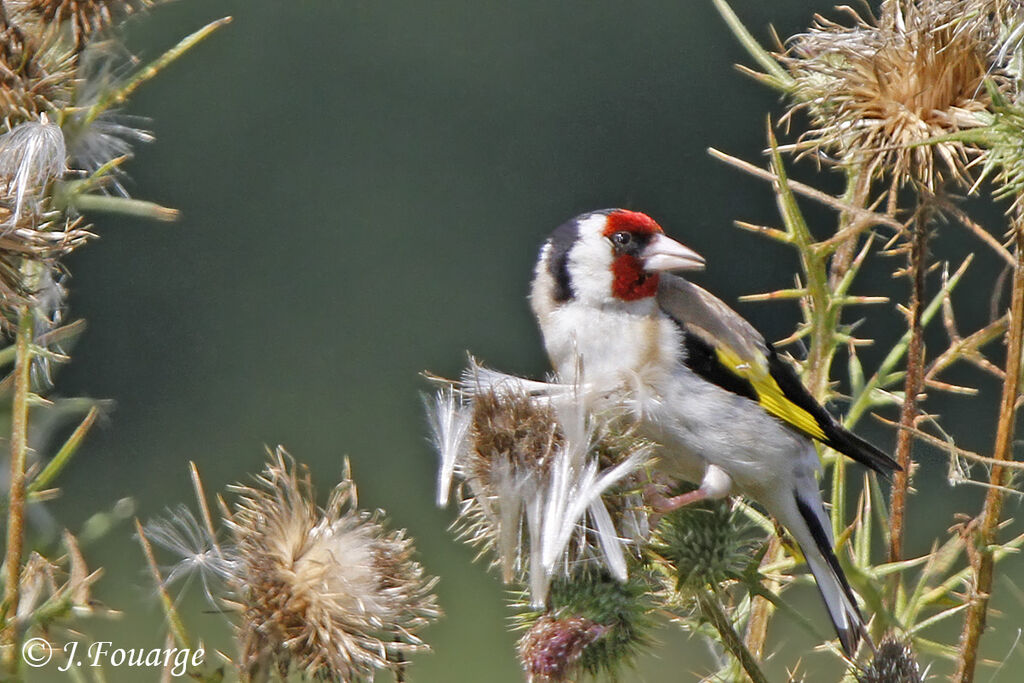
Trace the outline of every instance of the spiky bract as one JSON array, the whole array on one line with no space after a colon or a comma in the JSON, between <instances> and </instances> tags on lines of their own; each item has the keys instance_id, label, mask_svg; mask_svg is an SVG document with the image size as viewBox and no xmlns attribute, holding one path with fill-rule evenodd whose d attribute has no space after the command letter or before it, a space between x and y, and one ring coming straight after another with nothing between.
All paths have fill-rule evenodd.
<instances>
[{"instance_id":1,"label":"spiky bract","mask_svg":"<svg viewBox=\"0 0 1024 683\"><path fill-rule=\"evenodd\" d=\"M866 665L855 671L856 680L860 683L920 683L923 679L912 648L909 643L892 635L887 635L878 646L871 661Z\"/></svg>"},{"instance_id":2,"label":"spiky bract","mask_svg":"<svg viewBox=\"0 0 1024 683\"><path fill-rule=\"evenodd\" d=\"M551 584L546 611L542 613L523 613L517 619L527 632L519 642L519 658L532 681L564 681L581 672L596 676L615 677L622 668L632 665L637 654L650 645L653 625L651 587L643 576L635 576L623 582L600 570L581 569L568 576L557 578Z\"/></svg>"},{"instance_id":3,"label":"spiky bract","mask_svg":"<svg viewBox=\"0 0 1024 683\"><path fill-rule=\"evenodd\" d=\"M666 514L655 528L649 548L654 557L674 580L674 590L684 592L716 587L727 581L740 579L753 560L756 541L751 535L752 527L740 511L728 501L714 501L684 507Z\"/></svg>"}]
</instances>

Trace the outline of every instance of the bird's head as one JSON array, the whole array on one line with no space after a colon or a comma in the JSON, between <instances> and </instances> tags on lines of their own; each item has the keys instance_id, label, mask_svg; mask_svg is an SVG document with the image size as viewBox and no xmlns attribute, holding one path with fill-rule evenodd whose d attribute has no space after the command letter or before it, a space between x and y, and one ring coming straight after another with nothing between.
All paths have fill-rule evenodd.
<instances>
[{"instance_id":1,"label":"bird's head","mask_svg":"<svg viewBox=\"0 0 1024 683\"><path fill-rule=\"evenodd\" d=\"M557 228L543 246L537 266L531 297L536 310L553 308L570 301L582 301L595 305L651 299L657 294L659 274L666 271L703 269L705 260L691 249L667 237L658 223L645 214L621 209L609 209L580 215Z\"/></svg>"}]
</instances>

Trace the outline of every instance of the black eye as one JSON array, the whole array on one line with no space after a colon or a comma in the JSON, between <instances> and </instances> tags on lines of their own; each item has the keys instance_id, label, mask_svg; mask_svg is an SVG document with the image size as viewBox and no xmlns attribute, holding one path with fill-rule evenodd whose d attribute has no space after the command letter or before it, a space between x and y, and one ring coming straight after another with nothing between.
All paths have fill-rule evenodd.
<instances>
[{"instance_id":1,"label":"black eye","mask_svg":"<svg viewBox=\"0 0 1024 683\"><path fill-rule=\"evenodd\" d=\"M620 231L612 234L611 239L616 246L623 247L627 247L632 244L634 240L634 236L632 233L625 231Z\"/></svg>"}]
</instances>

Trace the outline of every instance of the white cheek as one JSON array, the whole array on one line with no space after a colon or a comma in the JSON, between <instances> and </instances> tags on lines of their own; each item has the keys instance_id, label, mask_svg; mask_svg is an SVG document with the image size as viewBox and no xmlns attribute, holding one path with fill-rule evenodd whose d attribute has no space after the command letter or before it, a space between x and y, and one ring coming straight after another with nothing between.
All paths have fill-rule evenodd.
<instances>
[{"instance_id":1,"label":"white cheek","mask_svg":"<svg viewBox=\"0 0 1024 683\"><path fill-rule=\"evenodd\" d=\"M606 219L604 215L593 217L581 222L579 240L570 254L569 264L572 275L572 287L577 300L595 303L605 301L612 296L612 288L613 278L611 268L613 253L611 244L602 234Z\"/></svg>"}]
</instances>

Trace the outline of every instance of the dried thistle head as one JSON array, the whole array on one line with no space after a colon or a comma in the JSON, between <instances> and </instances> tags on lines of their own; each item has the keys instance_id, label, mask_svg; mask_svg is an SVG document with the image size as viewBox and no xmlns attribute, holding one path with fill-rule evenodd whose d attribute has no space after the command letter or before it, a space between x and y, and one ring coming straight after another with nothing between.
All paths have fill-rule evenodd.
<instances>
[{"instance_id":1,"label":"dried thistle head","mask_svg":"<svg viewBox=\"0 0 1024 683\"><path fill-rule=\"evenodd\" d=\"M858 683L920 683L923 679L912 648L908 643L891 634L886 636L878 646L871 661L864 666L856 670L854 674Z\"/></svg>"},{"instance_id":2,"label":"dried thistle head","mask_svg":"<svg viewBox=\"0 0 1024 683\"><path fill-rule=\"evenodd\" d=\"M370 680L377 669L401 670L406 664L406 655L428 648L414 633L439 615L432 589L436 580L428 578L413 557L412 541L401 531L387 531L379 514L357 510L356 486L347 474L334 490L325 509L317 507L308 473L279 448L253 486L233 486L239 497L228 525L238 560L229 580L241 616L238 628L241 667L250 674L276 669L284 676L292 669L314 678L332 681Z\"/></svg>"},{"instance_id":3,"label":"dried thistle head","mask_svg":"<svg viewBox=\"0 0 1024 683\"><path fill-rule=\"evenodd\" d=\"M40 114L59 110L69 104L77 66L76 55L51 31L33 32L25 30L15 23L0 24L0 110L9 129L20 122L38 119Z\"/></svg>"},{"instance_id":4,"label":"dried thistle head","mask_svg":"<svg viewBox=\"0 0 1024 683\"><path fill-rule=\"evenodd\" d=\"M71 218L64 213L44 210L34 219L23 218L14 223L14 227L0 235L0 328L7 327L24 305L36 311L37 322L50 324L59 322L60 309L63 303L64 290L60 282L63 271L58 261L60 257L72 251L94 237L80 217ZM12 213L0 205L0 223L11 220Z\"/></svg>"},{"instance_id":5,"label":"dried thistle head","mask_svg":"<svg viewBox=\"0 0 1024 683\"><path fill-rule=\"evenodd\" d=\"M978 115L989 107L990 99L984 84L986 77L1001 82L1001 72L990 69L989 58L998 30L984 0L884 0L877 19L864 19L850 8L843 8L853 17L853 26L845 26L819 17L809 32L794 37L783 61L795 79L793 110L806 109L815 127L802 136L798 147L830 154L842 165L862 168L872 177L888 176L894 189L910 181L933 191L943 182L964 182L976 150L956 140L925 144L932 139L983 124Z\"/></svg>"},{"instance_id":6,"label":"dried thistle head","mask_svg":"<svg viewBox=\"0 0 1024 683\"><path fill-rule=\"evenodd\" d=\"M494 550L494 564L500 567L506 584L517 579L527 582L535 605L543 604L550 580L581 565L601 567L622 581L628 579L627 552L636 553L637 544L647 535L646 513L635 481L651 455L651 444L638 436L613 409L595 415L577 385L554 382L525 384L523 379L487 370L473 364L460 391L442 391L429 406L435 445L441 455L439 503L446 504L452 480L459 481L460 513L454 525L463 539L485 551Z\"/></svg>"},{"instance_id":7,"label":"dried thistle head","mask_svg":"<svg viewBox=\"0 0 1024 683\"><path fill-rule=\"evenodd\" d=\"M81 47L95 34L99 34L123 18L154 5L156 0L27 0L26 9L38 15L46 23L70 23L76 46Z\"/></svg>"},{"instance_id":8,"label":"dried thistle head","mask_svg":"<svg viewBox=\"0 0 1024 683\"><path fill-rule=\"evenodd\" d=\"M565 443L554 410L549 403L541 403L523 392L515 391L488 390L474 397L470 430L472 448L466 472L484 488L492 488L507 469L513 477L545 477L555 454Z\"/></svg>"}]
</instances>

